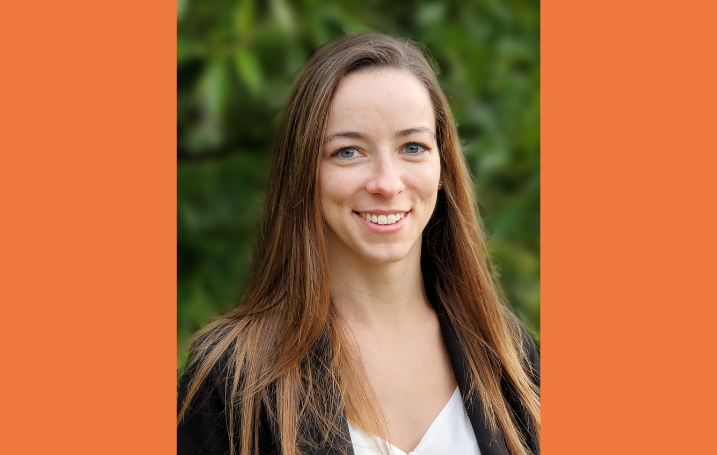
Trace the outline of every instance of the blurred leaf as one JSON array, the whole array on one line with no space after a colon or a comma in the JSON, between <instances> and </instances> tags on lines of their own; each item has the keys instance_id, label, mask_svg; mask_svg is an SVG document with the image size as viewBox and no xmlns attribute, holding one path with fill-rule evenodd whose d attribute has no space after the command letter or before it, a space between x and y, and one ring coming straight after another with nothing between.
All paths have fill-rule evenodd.
<instances>
[{"instance_id":1,"label":"blurred leaf","mask_svg":"<svg viewBox=\"0 0 717 455\"><path fill-rule=\"evenodd\" d=\"M177 0L177 20L181 19L186 12L188 8L189 2L189 0Z\"/></svg>"},{"instance_id":2,"label":"blurred leaf","mask_svg":"<svg viewBox=\"0 0 717 455\"><path fill-rule=\"evenodd\" d=\"M252 93L252 94L256 94L260 91L262 82L262 74L259 62L258 60L250 50L242 48L237 52L235 60L237 71L240 77L245 83Z\"/></svg>"},{"instance_id":3,"label":"blurred leaf","mask_svg":"<svg viewBox=\"0 0 717 455\"><path fill-rule=\"evenodd\" d=\"M435 24L443 20L445 16L447 4L442 2L436 2L434 3L424 3L418 10L416 20L419 26L426 26Z\"/></svg>"},{"instance_id":4,"label":"blurred leaf","mask_svg":"<svg viewBox=\"0 0 717 455\"><path fill-rule=\"evenodd\" d=\"M330 14L327 16L340 25L343 32L349 34L365 32L371 30L368 26L354 16L346 13L340 9L336 8L329 9Z\"/></svg>"},{"instance_id":5,"label":"blurred leaf","mask_svg":"<svg viewBox=\"0 0 717 455\"><path fill-rule=\"evenodd\" d=\"M254 0L242 0L237 2L237 6L234 13L234 23L235 29L240 40L246 40L253 32L256 20L256 10Z\"/></svg>"},{"instance_id":6,"label":"blurred leaf","mask_svg":"<svg viewBox=\"0 0 717 455\"><path fill-rule=\"evenodd\" d=\"M271 7L275 17L281 26L285 33L292 35L295 30L295 23L294 19L293 14L288 4L283 0L270 0Z\"/></svg>"},{"instance_id":7,"label":"blurred leaf","mask_svg":"<svg viewBox=\"0 0 717 455\"><path fill-rule=\"evenodd\" d=\"M217 119L221 117L222 110L226 104L228 96L228 77L226 63L223 58L214 58L208 65L199 87L199 97L206 113L210 116Z\"/></svg>"},{"instance_id":8,"label":"blurred leaf","mask_svg":"<svg viewBox=\"0 0 717 455\"><path fill-rule=\"evenodd\" d=\"M190 58L200 55L203 51L203 43L200 41L192 40L181 37L178 37L177 42L177 64L180 65Z\"/></svg>"}]
</instances>

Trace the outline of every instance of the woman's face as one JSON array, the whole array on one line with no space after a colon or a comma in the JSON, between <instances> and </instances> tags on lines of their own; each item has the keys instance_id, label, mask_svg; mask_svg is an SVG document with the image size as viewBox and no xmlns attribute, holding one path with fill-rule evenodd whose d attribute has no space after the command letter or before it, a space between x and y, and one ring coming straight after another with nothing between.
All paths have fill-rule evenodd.
<instances>
[{"instance_id":1,"label":"woman's face","mask_svg":"<svg viewBox=\"0 0 717 455\"><path fill-rule=\"evenodd\" d=\"M435 136L436 123L432 104L427 90L415 76L392 70L370 70L351 74L342 80L331 104L320 172L320 193L322 212L328 226L329 246L334 254L348 255L373 263L384 263L400 261L410 255L420 256L421 235L435 207L440 176L440 158Z\"/></svg>"}]
</instances>

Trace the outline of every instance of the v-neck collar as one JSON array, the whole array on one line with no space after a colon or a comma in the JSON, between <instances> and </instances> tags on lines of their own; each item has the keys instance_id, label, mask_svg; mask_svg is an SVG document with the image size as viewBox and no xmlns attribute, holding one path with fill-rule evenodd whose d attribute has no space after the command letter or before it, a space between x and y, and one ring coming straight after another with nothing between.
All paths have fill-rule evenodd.
<instances>
[{"instance_id":1,"label":"v-neck collar","mask_svg":"<svg viewBox=\"0 0 717 455\"><path fill-rule=\"evenodd\" d=\"M399 455L407 455L415 452L420 449L425 440L435 432L438 425L442 419L446 418L445 414L449 412L451 408L457 405L456 400L463 411L462 397L461 399L460 389L457 386L455 390L442 409L437 415L427 429L419 442L413 450L406 452L399 448L389 442L385 441L381 438L376 436L375 437L379 442L387 444ZM353 435L356 434L363 440L359 443L367 443L369 448L373 448L374 446L371 440L372 436L367 434L358 428L353 428L349 422L349 428L352 438L352 443L355 444L358 442L353 440Z\"/></svg>"}]
</instances>

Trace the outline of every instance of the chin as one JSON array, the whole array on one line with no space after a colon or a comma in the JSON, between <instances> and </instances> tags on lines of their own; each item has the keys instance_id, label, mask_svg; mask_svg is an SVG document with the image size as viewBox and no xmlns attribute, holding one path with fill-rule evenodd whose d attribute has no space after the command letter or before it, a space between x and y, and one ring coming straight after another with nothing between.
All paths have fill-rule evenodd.
<instances>
[{"instance_id":1,"label":"chin","mask_svg":"<svg viewBox=\"0 0 717 455\"><path fill-rule=\"evenodd\" d=\"M395 244L390 246L375 246L368 251L364 250L361 252L366 261L375 264L386 264L398 262L407 257L410 252L410 248L397 247Z\"/></svg>"}]
</instances>

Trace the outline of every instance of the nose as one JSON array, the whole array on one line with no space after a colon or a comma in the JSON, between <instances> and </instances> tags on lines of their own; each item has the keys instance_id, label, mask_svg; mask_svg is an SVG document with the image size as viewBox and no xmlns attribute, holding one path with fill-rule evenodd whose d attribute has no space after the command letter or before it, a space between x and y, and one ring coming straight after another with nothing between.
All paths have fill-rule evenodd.
<instances>
[{"instance_id":1,"label":"nose","mask_svg":"<svg viewBox=\"0 0 717 455\"><path fill-rule=\"evenodd\" d=\"M372 194L380 194L387 198L392 198L401 193L405 188L402 179L389 153L378 158L375 163L372 176L367 185L367 190Z\"/></svg>"}]
</instances>

